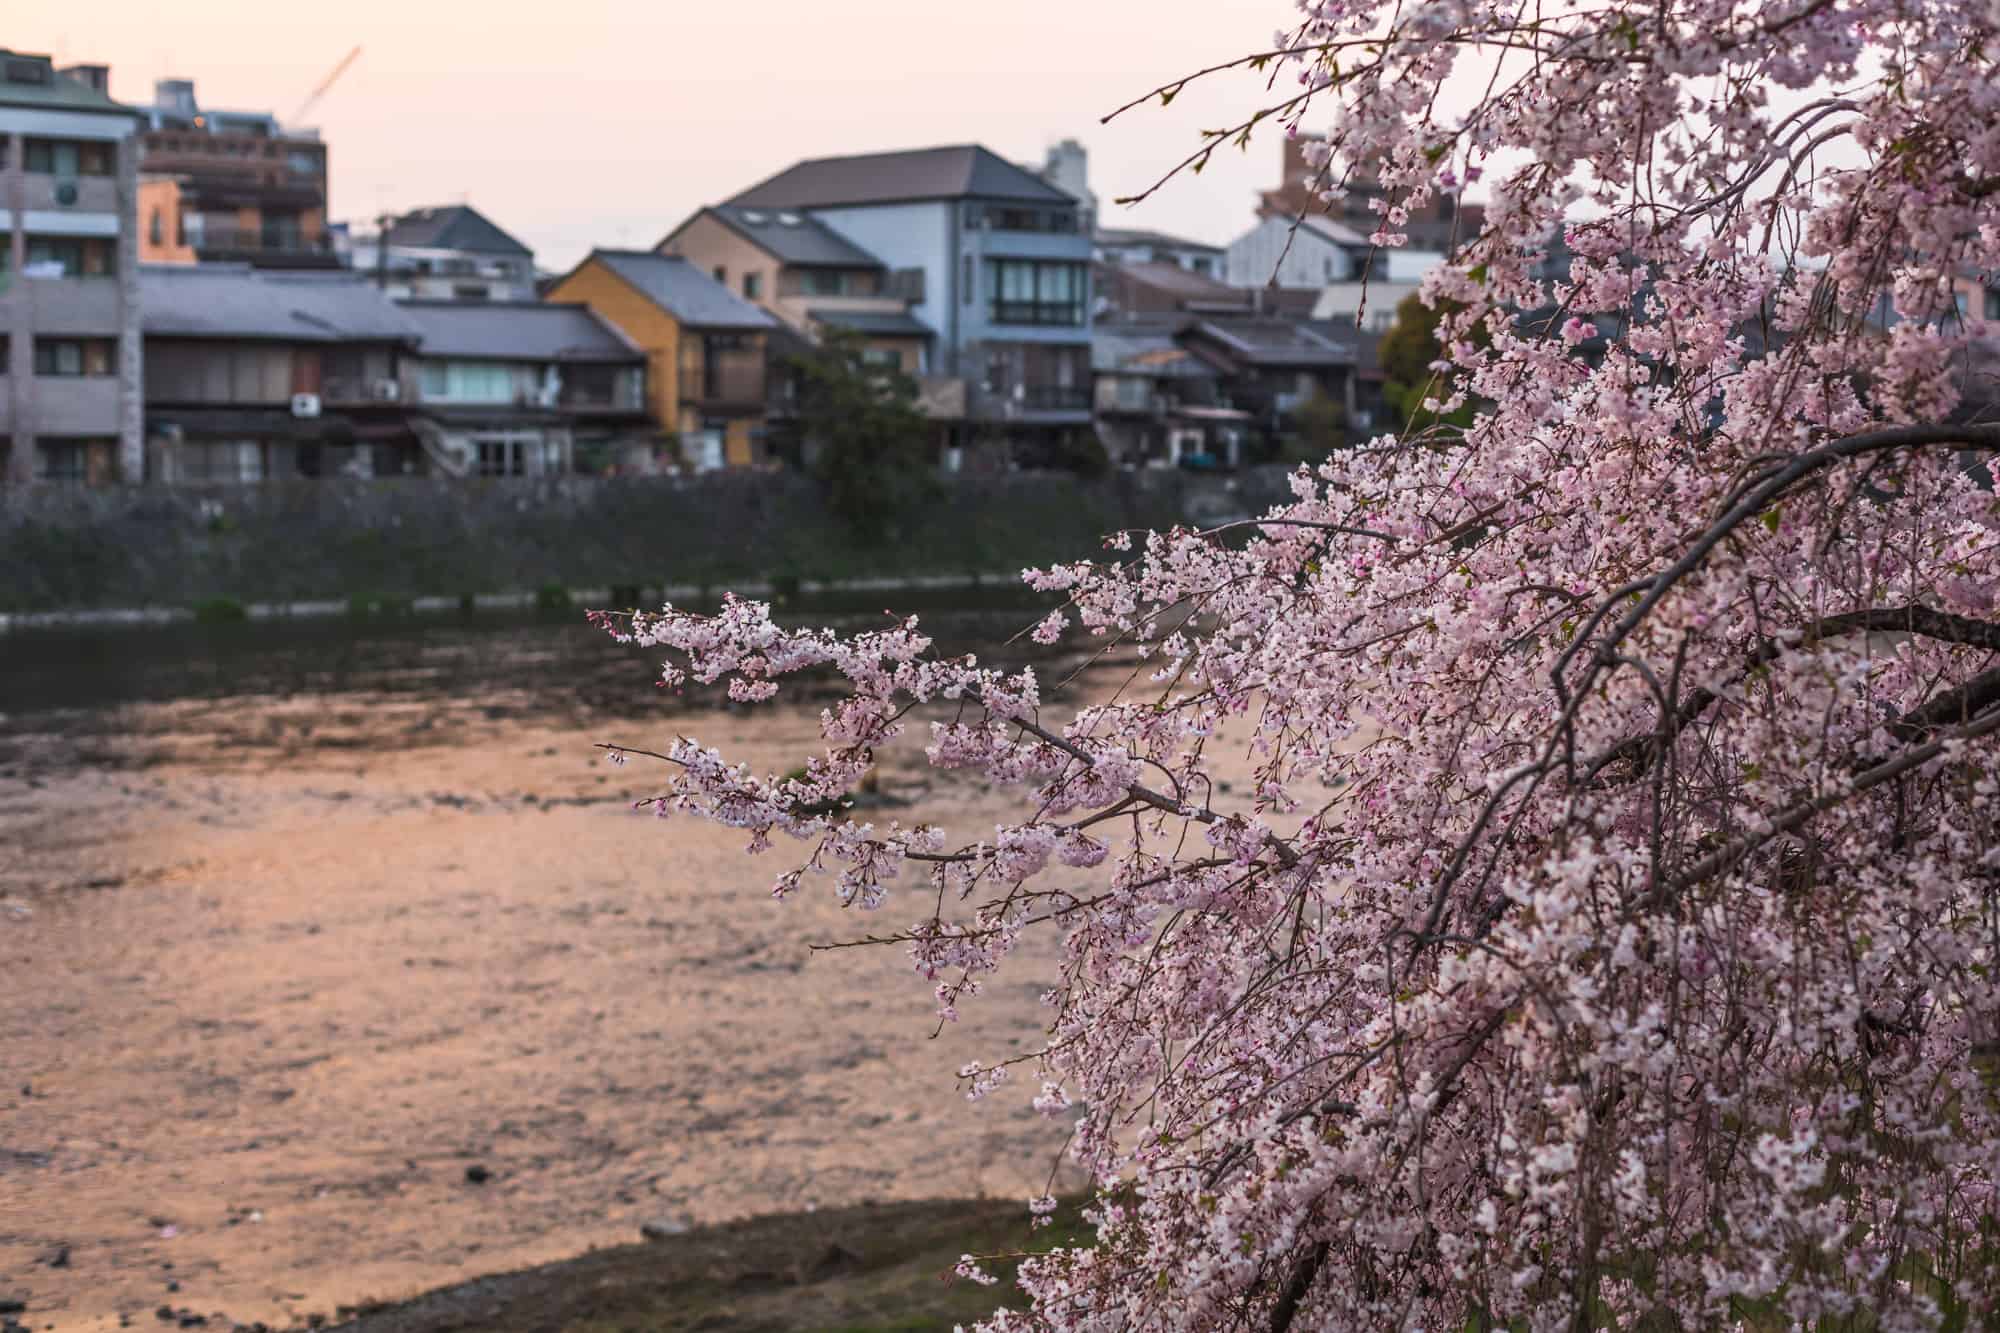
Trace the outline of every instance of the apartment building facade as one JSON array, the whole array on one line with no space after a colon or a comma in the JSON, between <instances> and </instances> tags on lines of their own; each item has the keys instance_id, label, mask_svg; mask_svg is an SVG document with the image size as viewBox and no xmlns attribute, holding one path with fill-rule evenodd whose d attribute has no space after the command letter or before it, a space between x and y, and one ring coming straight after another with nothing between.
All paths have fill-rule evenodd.
<instances>
[{"instance_id":1,"label":"apartment building facade","mask_svg":"<svg viewBox=\"0 0 2000 1333\"><path fill-rule=\"evenodd\" d=\"M936 334L930 372L959 381L960 395L934 394L934 401L959 397L963 406L957 433L961 440L1003 440L1025 461L1051 461L1090 432L1091 237L1081 207L1072 195L976 144L820 159L799 163L725 201L727 207L806 214L893 270L916 271L908 313Z\"/></svg>"},{"instance_id":2,"label":"apartment building facade","mask_svg":"<svg viewBox=\"0 0 2000 1333\"><path fill-rule=\"evenodd\" d=\"M141 143L140 225L142 258L147 263L207 261L242 262L269 268L338 268L327 224L327 149L315 131L286 128L270 113L212 110L199 105L192 80L168 79L156 82L154 105L142 109L146 122Z\"/></svg>"},{"instance_id":3,"label":"apartment building facade","mask_svg":"<svg viewBox=\"0 0 2000 1333\"><path fill-rule=\"evenodd\" d=\"M395 299L483 302L533 301L536 297L536 272L532 250L473 207L462 204L420 208L379 220L374 229L350 232L337 228L334 246L348 267L369 274L378 286Z\"/></svg>"},{"instance_id":4,"label":"apartment building facade","mask_svg":"<svg viewBox=\"0 0 2000 1333\"><path fill-rule=\"evenodd\" d=\"M4 440L6 483L138 481L143 474L142 357L136 246L137 112L110 99L101 65L58 70L46 55L0 50L0 373L0 440Z\"/></svg>"}]
</instances>

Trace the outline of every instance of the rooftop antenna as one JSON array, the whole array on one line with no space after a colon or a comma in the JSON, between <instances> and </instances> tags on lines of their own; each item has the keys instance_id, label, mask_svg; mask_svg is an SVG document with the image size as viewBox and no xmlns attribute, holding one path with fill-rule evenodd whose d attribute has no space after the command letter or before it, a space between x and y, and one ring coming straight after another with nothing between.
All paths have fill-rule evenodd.
<instances>
[{"instance_id":1,"label":"rooftop antenna","mask_svg":"<svg viewBox=\"0 0 2000 1333\"><path fill-rule=\"evenodd\" d=\"M363 48L356 44L308 96L293 114L287 123L296 126L358 58Z\"/></svg>"}]
</instances>

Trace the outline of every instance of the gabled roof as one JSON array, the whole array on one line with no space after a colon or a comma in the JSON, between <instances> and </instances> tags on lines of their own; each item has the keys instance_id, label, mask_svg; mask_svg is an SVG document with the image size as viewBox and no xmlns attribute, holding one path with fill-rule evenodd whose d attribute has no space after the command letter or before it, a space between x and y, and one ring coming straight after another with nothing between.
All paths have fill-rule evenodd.
<instances>
[{"instance_id":1,"label":"gabled roof","mask_svg":"<svg viewBox=\"0 0 2000 1333\"><path fill-rule=\"evenodd\" d=\"M727 200L728 204L758 208L806 208L877 204L970 197L1074 205L1072 196L978 145L952 146L813 159L800 162Z\"/></svg>"},{"instance_id":2,"label":"gabled roof","mask_svg":"<svg viewBox=\"0 0 2000 1333\"><path fill-rule=\"evenodd\" d=\"M136 118L143 116L144 112L120 103L90 86L56 71L49 56L0 48L0 105L20 106L70 111L115 113Z\"/></svg>"},{"instance_id":3,"label":"gabled roof","mask_svg":"<svg viewBox=\"0 0 2000 1333\"><path fill-rule=\"evenodd\" d=\"M846 329L869 336L931 339L935 335L932 329L906 310L866 310L813 307L807 310L807 317L817 323Z\"/></svg>"},{"instance_id":4,"label":"gabled roof","mask_svg":"<svg viewBox=\"0 0 2000 1333\"><path fill-rule=\"evenodd\" d=\"M531 250L469 205L448 205L415 209L394 219L388 230L388 244L394 246L532 257Z\"/></svg>"},{"instance_id":5,"label":"gabled roof","mask_svg":"<svg viewBox=\"0 0 2000 1333\"><path fill-rule=\"evenodd\" d=\"M1104 281L1129 281L1182 300L1233 304L1247 308L1252 302L1252 293L1241 288L1235 288L1215 278L1190 271L1170 262L1151 261L1136 263L1105 261L1100 265Z\"/></svg>"},{"instance_id":6,"label":"gabled roof","mask_svg":"<svg viewBox=\"0 0 2000 1333\"><path fill-rule=\"evenodd\" d=\"M682 258L641 251L594 249L583 263L600 262L636 290L688 327L714 329L770 329L778 323L770 314L738 298L695 265Z\"/></svg>"},{"instance_id":7,"label":"gabled roof","mask_svg":"<svg viewBox=\"0 0 2000 1333\"><path fill-rule=\"evenodd\" d=\"M142 265L139 278L143 332L150 336L314 342L369 341L415 342L421 334L411 317L361 275L347 272L257 270L243 264Z\"/></svg>"},{"instance_id":8,"label":"gabled roof","mask_svg":"<svg viewBox=\"0 0 2000 1333\"><path fill-rule=\"evenodd\" d=\"M1277 368L1352 365L1355 360L1354 348L1325 337L1297 321L1268 316L1211 317L1201 320L1188 331L1190 336L1207 339L1229 356L1251 365Z\"/></svg>"},{"instance_id":9,"label":"gabled roof","mask_svg":"<svg viewBox=\"0 0 2000 1333\"><path fill-rule=\"evenodd\" d=\"M1297 220L1300 228L1342 247L1369 249L1373 247L1366 233L1322 214L1308 214Z\"/></svg>"},{"instance_id":10,"label":"gabled roof","mask_svg":"<svg viewBox=\"0 0 2000 1333\"><path fill-rule=\"evenodd\" d=\"M404 301L397 303L419 329L422 337L421 356L470 359L588 362L624 362L641 360L644 354L621 333L579 303Z\"/></svg>"},{"instance_id":11,"label":"gabled roof","mask_svg":"<svg viewBox=\"0 0 2000 1333\"><path fill-rule=\"evenodd\" d=\"M1099 228L1093 235L1094 243L1101 246L1116 247L1148 245L1156 247L1196 251L1219 256L1224 252L1224 247L1145 229Z\"/></svg>"},{"instance_id":12,"label":"gabled roof","mask_svg":"<svg viewBox=\"0 0 2000 1333\"><path fill-rule=\"evenodd\" d=\"M784 209L774 210L725 204L702 210L788 266L884 270L883 262L810 215ZM666 238L670 240L689 224L684 223Z\"/></svg>"}]
</instances>

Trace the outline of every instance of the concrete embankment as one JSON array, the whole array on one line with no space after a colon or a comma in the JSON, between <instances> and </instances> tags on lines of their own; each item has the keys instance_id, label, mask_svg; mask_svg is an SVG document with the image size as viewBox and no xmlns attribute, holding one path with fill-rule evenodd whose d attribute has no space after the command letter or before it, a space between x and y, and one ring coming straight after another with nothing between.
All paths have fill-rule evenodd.
<instances>
[{"instance_id":1,"label":"concrete embankment","mask_svg":"<svg viewBox=\"0 0 2000 1333\"><path fill-rule=\"evenodd\" d=\"M255 617L328 613L372 605L416 610L523 604L539 596L620 602L628 594L684 597L722 590L909 588L1009 578L1023 566L1091 556L1110 530L1235 517L1281 497L1282 476L1257 473L1228 479L1143 471L1090 480L1054 473L957 478L942 482L937 498L883 540L860 541L824 505L814 484L798 476L730 473L684 478L307 481L239 486L89 489L36 487L0 495L0 626L166 621L215 605Z\"/></svg>"}]
</instances>

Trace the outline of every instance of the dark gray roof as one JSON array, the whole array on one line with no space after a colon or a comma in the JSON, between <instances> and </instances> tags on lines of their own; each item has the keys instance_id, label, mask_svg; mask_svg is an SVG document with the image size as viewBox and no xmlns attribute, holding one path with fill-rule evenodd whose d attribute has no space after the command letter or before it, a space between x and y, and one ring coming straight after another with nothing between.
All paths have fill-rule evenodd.
<instances>
[{"instance_id":1,"label":"dark gray roof","mask_svg":"<svg viewBox=\"0 0 2000 1333\"><path fill-rule=\"evenodd\" d=\"M848 329L862 334L884 337L913 337L929 339L935 336L933 330L907 311L878 311L812 307L807 312L809 318L816 322Z\"/></svg>"},{"instance_id":2,"label":"dark gray roof","mask_svg":"<svg viewBox=\"0 0 2000 1333\"><path fill-rule=\"evenodd\" d=\"M689 327L717 329L767 329L775 326L776 320L764 311L737 298L729 290L687 260L648 252L598 249L591 252L589 259L599 260L630 285Z\"/></svg>"},{"instance_id":3,"label":"dark gray roof","mask_svg":"<svg viewBox=\"0 0 2000 1333\"><path fill-rule=\"evenodd\" d=\"M789 266L883 269L882 261L849 241L812 216L787 210L758 209L726 204L707 209L724 224Z\"/></svg>"},{"instance_id":4,"label":"dark gray roof","mask_svg":"<svg viewBox=\"0 0 2000 1333\"><path fill-rule=\"evenodd\" d=\"M467 204L420 208L403 214L391 223L388 236L390 246L466 251L474 253L503 254L530 257L533 251Z\"/></svg>"},{"instance_id":5,"label":"dark gray roof","mask_svg":"<svg viewBox=\"0 0 2000 1333\"><path fill-rule=\"evenodd\" d=\"M1072 196L978 145L953 146L815 159L800 162L731 198L728 204L758 208L810 208L973 197L1074 205Z\"/></svg>"},{"instance_id":6,"label":"dark gray roof","mask_svg":"<svg viewBox=\"0 0 2000 1333\"><path fill-rule=\"evenodd\" d=\"M1174 328L1162 326L1122 328L1111 331L1100 325L1092 332L1092 369L1098 373L1116 373L1157 378L1215 378L1215 368L1191 353L1174 341Z\"/></svg>"},{"instance_id":7,"label":"dark gray roof","mask_svg":"<svg viewBox=\"0 0 2000 1333\"><path fill-rule=\"evenodd\" d=\"M1217 255L1222 254L1225 247L1174 236L1152 230L1138 229L1098 228L1093 237L1094 243L1104 246L1131 246L1146 245L1185 250L1195 250Z\"/></svg>"},{"instance_id":8,"label":"dark gray roof","mask_svg":"<svg viewBox=\"0 0 2000 1333\"><path fill-rule=\"evenodd\" d=\"M120 103L84 83L56 72L48 55L17 52L0 48L0 104L69 111L115 113L136 118L143 116L144 112Z\"/></svg>"},{"instance_id":9,"label":"dark gray roof","mask_svg":"<svg viewBox=\"0 0 2000 1333\"><path fill-rule=\"evenodd\" d=\"M1204 318L1190 332L1212 339L1228 352L1250 364L1275 367L1305 367L1355 364L1354 348L1321 335L1300 322L1280 317Z\"/></svg>"},{"instance_id":10,"label":"dark gray roof","mask_svg":"<svg viewBox=\"0 0 2000 1333\"><path fill-rule=\"evenodd\" d=\"M142 265L139 277L143 332L148 336L303 341L416 341L420 332L410 316L361 275L347 272L256 270L241 264Z\"/></svg>"},{"instance_id":11,"label":"dark gray roof","mask_svg":"<svg viewBox=\"0 0 2000 1333\"><path fill-rule=\"evenodd\" d=\"M625 336L582 305L561 303L405 301L398 303L422 334L421 355L469 359L601 362L642 361L643 355Z\"/></svg>"}]
</instances>

